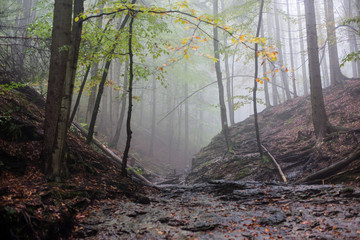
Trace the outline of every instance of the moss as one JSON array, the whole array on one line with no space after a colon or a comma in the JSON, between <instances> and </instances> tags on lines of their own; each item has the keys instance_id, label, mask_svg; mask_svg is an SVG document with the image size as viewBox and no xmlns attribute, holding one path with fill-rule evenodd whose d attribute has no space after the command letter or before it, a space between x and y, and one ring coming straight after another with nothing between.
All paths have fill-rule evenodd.
<instances>
[{"instance_id":1,"label":"moss","mask_svg":"<svg viewBox=\"0 0 360 240\"><path fill-rule=\"evenodd\" d=\"M240 170L235 174L234 179L235 180L239 180L249 175L250 175L251 171L249 168L244 168Z\"/></svg>"}]
</instances>

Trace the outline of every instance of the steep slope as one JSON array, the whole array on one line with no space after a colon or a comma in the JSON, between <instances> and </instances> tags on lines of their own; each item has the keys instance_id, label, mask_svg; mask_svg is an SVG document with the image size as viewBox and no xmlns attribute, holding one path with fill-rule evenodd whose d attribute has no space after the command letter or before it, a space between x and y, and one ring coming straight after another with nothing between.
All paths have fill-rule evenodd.
<instances>
[{"instance_id":1,"label":"steep slope","mask_svg":"<svg viewBox=\"0 0 360 240\"><path fill-rule=\"evenodd\" d=\"M293 182L342 160L359 150L360 124L360 81L348 81L343 88L333 88L324 90L324 96L327 114L332 125L338 127L338 131L329 134L321 145L317 146L312 128L310 97L298 97L278 106L269 108L259 114L259 119L262 143L266 147L279 163L289 181ZM271 163L268 157L261 159L257 151L254 126L254 119L253 115L244 121L236 124L229 130L233 144L233 152L227 153L222 133L215 136L209 145L203 148L193 159L192 171L187 178L188 183L200 182L215 179L243 180L282 181L275 167ZM355 182L360 183L360 158L356 155L351 163L332 172L331 175L337 174L331 178L324 177L319 181Z\"/></svg>"},{"instance_id":2,"label":"steep slope","mask_svg":"<svg viewBox=\"0 0 360 240\"><path fill-rule=\"evenodd\" d=\"M44 98L31 88L23 88L15 90L5 90L0 86L0 229L1 239L68 239L76 226L76 222L83 217L82 215L89 205L96 208L99 200L108 199L109 201L114 198L138 202L149 202L148 198L144 196L146 188L129 178L125 178L120 175L121 169L106 156L98 152L96 148L86 144L84 140L73 131L68 136L68 153L67 157L69 177L60 183L48 182L42 171L42 165L40 154L42 148L43 134L42 127L44 115Z\"/></svg>"}]
</instances>

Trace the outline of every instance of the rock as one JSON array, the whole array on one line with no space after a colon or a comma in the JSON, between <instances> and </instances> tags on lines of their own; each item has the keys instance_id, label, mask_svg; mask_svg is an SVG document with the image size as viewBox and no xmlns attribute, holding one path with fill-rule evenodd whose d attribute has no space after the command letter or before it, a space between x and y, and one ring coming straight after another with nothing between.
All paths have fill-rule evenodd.
<instances>
[{"instance_id":1,"label":"rock","mask_svg":"<svg viewBox=\"0 0 360 240\"><path fill-rule=\"evenodd\" d=\"M184 227L180 228L183 230L189 231L193 232L206 231L212 230L219 226L219 224L213 223L204 222L202 223L197 223Z\"/></svg>"},{"instance_id":2,"label":"rock","mask_svg":"<svg viewBox=\"0 0 360 240\"><path fill-rule=\"evenodd\" d=\"M286 215L282 212L275 210L277 211L270 211L270 215L264 216L260 218L260 220L259 224L262 225L272 226L277 225L283 223L286 219Z\"/></svg>"}]
</instances>

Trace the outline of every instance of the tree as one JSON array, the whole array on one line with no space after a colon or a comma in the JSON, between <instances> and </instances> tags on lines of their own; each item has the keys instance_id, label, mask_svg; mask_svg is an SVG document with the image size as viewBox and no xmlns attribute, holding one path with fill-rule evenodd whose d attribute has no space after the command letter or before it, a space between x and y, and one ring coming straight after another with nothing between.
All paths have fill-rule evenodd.
<instances>
[{"instance_id":1,"label":"tree","mask_svg":"<svg viewBox=\"0 0 360 240\"><path fill-rule=\"evenodd\" d=\"M278 53L278 62L281 67L284 66L284 57L281 44L280 31L280 25L278 13L277 5L275 1L274 2L274 11L275 15L276 37ZM282 68L280 76L283 84L286 96L286 100L292 99L291 98L289 86L289 85L286 74Z\"/></svg>"},{"instance_id":2,"label":"tree","mask_svg":"<svg viewBox=\"0 0 360 240\"><path fill-rule=\"evenodd\" d=\"M326 21L327 36L328 40L328 46L330 65L330 73L331 85L342 85L343 81L346 77L342 74L340 68L338 52L337 45L337 40L335 26L335 22L333 4L333 0L324 0L325 11Z\"/></svg>"},{"instance_id":3,"label":"tree","mask_svg":"<svg viewBox=\"0 0 360 240\"><path fill-rule=\"evenodd\" d=\"M152 107L151 126L151 134L149 150L149 155L152 156L154 155L154 146L156 130L156 105L157 107L156 98L156 78L155 74L153 74L152 89Z\"/></svg>"},{"instance_id":4,"label":"tree","mask_svg":"<svg viewBox=\"0 0 360 240\"><path fill-rule=\"evenodd\" d=\"M127 163L129 154L132 135L131 125L131 121L133 104L133 90L134 70L133 51L132 47L133 33L133 25L135 16L135 12L132 12L127 15L130 16L129 31L128 49L129 51L129 77L128 98L128 109L126 126L127 136L126 144L123 156L122 169L121 174L124 176L128 175L127 174Z\"/></svg>"},{"instance_id":5,"label":"tree","mask_svg":"<svg viewBox=\"0 0 360 240\"><path fill-rule=\"evenodd\" d=\"M81 37L82 21L74 21L72 25L73 0L56 0L54 7L54 14L52 36L51 54L49 76L48 90L46 103L44 127L44 144L42 154L46 174L50 180L60 181L62 176L66 175L65 143L71 104L72 93L73 89L80 43ZM83 12L83 0L75 0L74 5L74 17Z\"/></svg>"},{"instance_id":6,"label":"tree","mask_svg":"<svg viewBox=\"0 0 360 240\"><path fill-rule=\"evenodd\" d=\"M220 64L219 44L218 33L218 28L219 27L215 26L213 32L214 30L214 47L215 57L217 60L215 63L215 68L217 79L219 95L220 111L221 121L222 131L224 135L225 140L228 150L231 146L231 143L230 143L228 126L227 119L226 109L224 97L224 89L222 81L222 76ZM217 18L218 14L218 0L214 0L214 4L213 9L214 13L214 17Z\"/></svg>"},{"instance_id":7,"label":"tree","mask_svg":"<svg viewBox=\"0 0 360 240\"><path fill-rule=\"evenodd\" d=\"M304 95L307 96L308 94L308 83L306 67L305 60L305 54L306 54L304 45L303 32L302 18L301 14L300 5L300 1L297 1L297 14L300 19L298 19L299 36L300 42L300 49L301 61L302 67L301 65L302 71L303 87L304 91Z\"/></svg>"},{"instance_id":8,"label":"tree","mask_svg":"<svg viewBox=\"0 0 360 240\"><path fill-rule=\"evenodd\" d=\"M296 79L294 71L294 65L293 48L292 42L293 42L291 30L291 25L290 20L289 18L287 22L288 26L289 48L290 53L290 57L291 69L292 69L291 74L291 78L293 83L293 87L294 97L298 97L297 96ZM287 8L287 14L290 19L290 13L289 0L287 0L286 4Z\"/></svg>"},{"instance_id":9,"label":"tree","mask_svg":"<svg viewBox=\"0 0 360 240\"><path fill-rule=\"evenodd\" d=\"M115 52L117 45L116 39L118 39L122 30L124 29L130 16L127 14L125 18L119 26L118 31L119 32L115 37L113 45L107 58L102 76L98 89L98 94L97 94L91 119L89 127L89 130L86 142L89 143L92 141L96 122L99 109L101 100L103 94L106 81L109 70L112 60L112 56ZM136 4L136 0L132 0L132 4Z\"/></svg>"},{"instance_id":10,"label":"tree","mask_svg":"<svg viewBox=\"0 0 360 240\"><path fill-rule=\"evenodd\" d=\"M308 50L309 66L310 82L312 113L312 119L315 132L318 142L321 142L326 133L328 132L330 127L325 110L324 102L323 98L321 80L319 57L317 34L316 29L316 22L314 2L313 0L305 0L305 16L306 22L307 42Z\"/></svg>"},{"instance_id":11,"label":"tree","mask_svg":"<svg viewBox=\"0 0 360 240\"><path fill-rule=\"evenodd\" d=\"M254 80L253 99L254 119L255 123L256 137L258 149L259 153L262 158L263 153L261 145L260 135L258 122L257 105L257 97L256 93L257 93L258 73L258 43L255 43L255 48L254 52L255 58L255 69ZM256 37L260 37L260 31L262 24L262 16L263 12L264 0L262 0L259 12L259 17L256 35Z\"/></svg>"},{"instance_id":12,"label":"tree","mask_svg":"<svg viewBox=\"0 0 360 240\"><path fill-rule=\"evenodd\" d=\"M118 144L120 137L122 126L125 115L126 105L127 100L126 99L126 91L128 87L128 61L126 61L125 64L125 70L123 86L124 92L121 97L121 106L120 115L117 124L116 130L114 135L109 144L110 147L114 147L115 148Z\"/></svg>"}]
</instances>

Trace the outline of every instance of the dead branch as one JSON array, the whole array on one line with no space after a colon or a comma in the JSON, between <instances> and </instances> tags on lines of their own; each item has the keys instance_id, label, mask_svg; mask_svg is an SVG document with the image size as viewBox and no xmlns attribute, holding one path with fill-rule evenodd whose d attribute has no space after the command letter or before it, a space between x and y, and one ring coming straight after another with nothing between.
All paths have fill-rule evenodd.
<instances>
[{"instance_id":1,"label":"dead branch","mask_svg":"<svg viewBox=\"0 0 360 240\"><path fill-rule=\"evenodd\" d=\"M101 143L95 138L93 138L92 142L99 148L108 156L110 157L113 162L121 168L122 164L122 159L119 157L113 152ZM151 186L154 186L154 184L131 168L128 170L138 178L147 184ZM87 131L78 124L79 123L73 122L73 125L85 136L87 136Z\"/></svg>"},{"instance_id":2,"label":"dead branch","mask_svg":"<svg viewBox=\"0 0 360 240\"><path fill-rule=\"evenodd\" d=\"M287 181L286 177L283 172L280 166L276 160L272 155L267 149L265 146L261 145L261 146L265 152L271 159L273 163L276 167L280 175L285 183L287 183Z\"/></svg>"}]
</instances>

